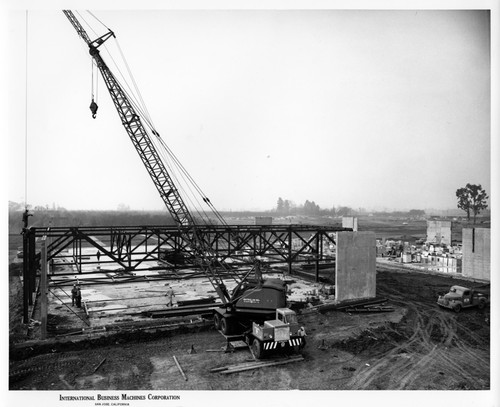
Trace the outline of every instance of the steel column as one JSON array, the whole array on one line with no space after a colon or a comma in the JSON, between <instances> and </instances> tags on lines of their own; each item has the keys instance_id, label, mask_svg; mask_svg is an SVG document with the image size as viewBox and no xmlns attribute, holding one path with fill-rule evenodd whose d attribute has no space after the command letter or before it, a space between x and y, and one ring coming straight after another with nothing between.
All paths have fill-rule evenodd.
<instances>
[{"instance_id":1,"label":"steel column","mask_svg":"<svg viewBox=\"0 0 500 407\"><path fill-rule=\"evenodd\" d=\"M43 238L41 246L41 263L40 286L40 301L41 323L41 338L42 340L46 339L47 331L47 313L48 309L47 298L47 276L48 272L47 249L47 242L45 238Z\"/></svg>"},{"instance_id":2,"label":"steel column","mask_svg":"<svg viewBox=\"0 0 500 407\"><path fill-rule=\"evenodd\" d=\"M28 238L27 233L28 235L28 229L24 228L22 233L23 235L23 323L26 324L29 322L29 318L28 313L30 302L31 295L29 274L28 271Z\"/></svg>"}]
</instances>

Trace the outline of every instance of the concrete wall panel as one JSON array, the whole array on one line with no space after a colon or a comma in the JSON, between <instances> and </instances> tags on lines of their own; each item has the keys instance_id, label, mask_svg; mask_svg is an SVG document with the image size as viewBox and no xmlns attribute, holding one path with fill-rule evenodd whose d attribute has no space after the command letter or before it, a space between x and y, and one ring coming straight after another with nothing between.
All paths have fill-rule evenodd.
<instances>
[{"instance_id":1,"label":"concrete wall panel","mask_svg":"<svg viewBox=\"0 0 500 407\"><path fill-rule=\"evenodd\" d=\"M352 231L357 231L358 229L358 218L354 217L342 217L342 227L345 228L350 228L354 230Z\"/></svg>"},{"instance_id":2,"label":"concrete wall panel","mask_svg":"<svg viewBox=\"0 0 500 407\"><path fill-rule=\"evenodd\" d=\"M273 218L269 216L258 216L256 217L255 218L255 225L272 225L273 221Z\"/></svg>"},{"instance_id":3,"label":"concrete wall panel","mask_svg":"<svg viewBox=\"0 0 500 407\"><path fill-rule=\"evenodd\" d=\"M376 295L376 238L374 232L337 232L336 260L336 274L335 278L336 294L336 300L339 301L368 298L374 298Z\"/></svg>"},{"instance_id":4,"label":"concrete wall panel","mask_svg":"<svg viewBox=\"0 0 500 407\"><path fill-rule=\"evenodd\" d=\"M451 244L451 221L427 221L427 242L435 243L440 244L444 244L448 245Z\"/></svg>"},{"instance_id":5,"label":"concrete wall panel","mask_svg":"<svg viewBox=\"0 0 500 407\"><path fill-rule=\"evenodd\" d=\"M491 249L491 233L490 229L484 228L464 228L462 232L462 274L465 276L490 281L490 273L491 267L490 263Z\"/></svg>"}]
</instances>

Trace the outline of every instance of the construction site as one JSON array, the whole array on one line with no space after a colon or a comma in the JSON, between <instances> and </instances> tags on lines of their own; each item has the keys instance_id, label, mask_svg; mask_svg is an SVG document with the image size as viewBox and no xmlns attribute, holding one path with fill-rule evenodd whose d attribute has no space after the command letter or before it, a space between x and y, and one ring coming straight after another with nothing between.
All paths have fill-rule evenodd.
<instances>
[{"instance_id":1,"label":"construction site","mask_svg":"<svg viewBox=\"0 0 500 407\"><path fill-rule=\"evenodd\" d=\"M70 394L118 394L120 400L136 406L134 396L196 390L491 390L490 327L490 228L463 226L453 239L450 221L421 220L405 225L388 220L383 224L392 228L386 234L381 224L350 217L339 218L325 225L278 223L272 217L248 219L236 225L228 223L171 153L149 120L131 99L100 54L101 46L116 35L111 31L93 39L73 12L65 10L64 15L86 46L114 104L123 127L173 221L167 224L135 226L32 226L28 207L22 214L22 246L9 245L9 391L52 390L57 398ZM489 305L452 310L438 305L438 297L448 292L453 285L483 292ZM207 210L190 209L192 200L186 198L169 164L165 164L166 155L178 166ZM130 391L131 399L123 398L124 390ZM94 116L98 107L90 105Z\"/></svg>"}]
</instances>

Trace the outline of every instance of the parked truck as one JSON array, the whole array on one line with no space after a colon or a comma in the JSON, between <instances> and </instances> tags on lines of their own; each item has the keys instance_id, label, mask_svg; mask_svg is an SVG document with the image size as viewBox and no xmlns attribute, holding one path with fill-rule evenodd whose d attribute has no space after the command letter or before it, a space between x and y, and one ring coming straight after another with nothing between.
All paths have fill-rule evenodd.
<instances>
[{"instance_id":1,"label":"parked truck","mask_svg":"<svg viewBox=\"0 0 500 407\"><path fill-rule=\"evenodd\" d=\"M458 313L464 308L477 307L482 310L489 302L489 297L484 293L474 289L456 285L455 285L450 288L448 293L439 296L437 302L439 306L453 310Z\"/></svg>"}]
</instances>

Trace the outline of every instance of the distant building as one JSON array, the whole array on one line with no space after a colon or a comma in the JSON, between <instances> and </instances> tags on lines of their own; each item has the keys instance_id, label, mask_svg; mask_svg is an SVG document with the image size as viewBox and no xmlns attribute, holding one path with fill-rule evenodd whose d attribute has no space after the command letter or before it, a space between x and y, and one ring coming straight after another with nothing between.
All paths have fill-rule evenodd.
<instances>
[{"instance_id":1,"label":"distant building","mask_svg":"<svg viewBox=\"0 0 500 407\"><path fill-rule=\"evenodd\" d=\"M433 243L439 245L447 245L451 244L451 221L447 221L427 220L427 243Z\"/></svg>"},{"instance_id":2,"label":"distant building","mask_svg":"<svg viewBox=\"0 0 500 407\"><path fill-rule=\"evenodd\" d=\"M342 227L345 228L350 228L354 231L357 231L358 229L358 219L355 217L342 217Z\"/></svg>"},{"instance_id":3,"label":"distant building","mask_svg":"<svg viewBox=\"0 0 500 407\"><path fill-rule=\"evenodd\" d=\"M272 225L273 218L270 216L259 216L255 217L255 225Z\"/></svg>"}]
</instances>

